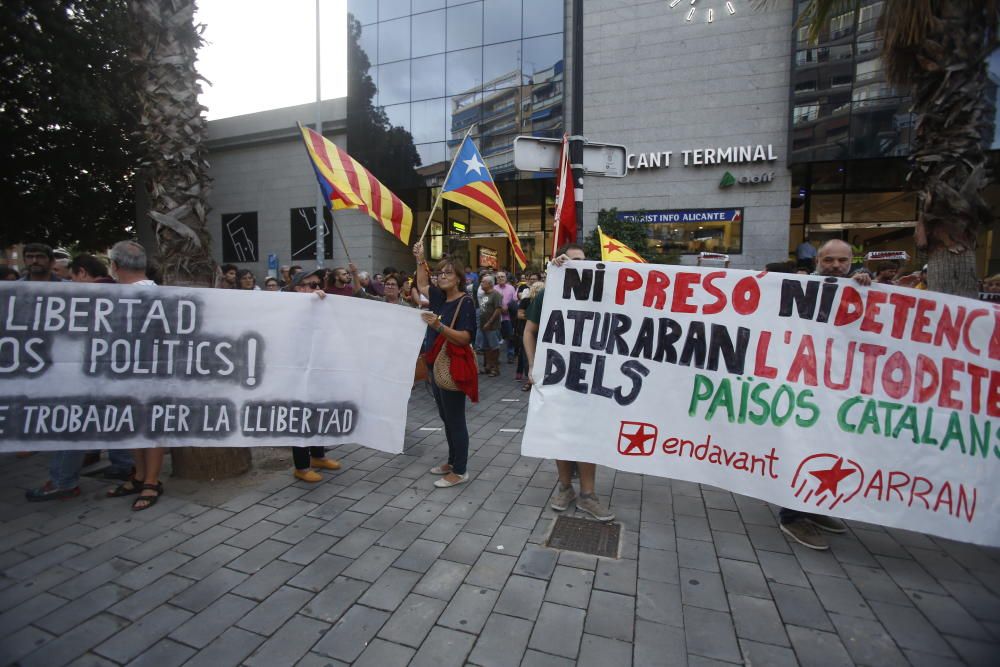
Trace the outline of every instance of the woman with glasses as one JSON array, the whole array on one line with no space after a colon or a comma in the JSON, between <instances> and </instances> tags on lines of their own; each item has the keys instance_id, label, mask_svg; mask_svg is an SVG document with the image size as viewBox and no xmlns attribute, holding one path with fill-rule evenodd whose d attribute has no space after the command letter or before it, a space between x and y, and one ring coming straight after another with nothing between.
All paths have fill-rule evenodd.
<instances>
[{"instance_id":1,"label":"woman with glasses","mask_svg":"<svg viewBox=\"0 0 1000 667\"><path fill-rule=\"evenodd\" d=\"M450 362L451 376L461 390L455 391L439 387L430 372L431 387L444 427L449 450L447 462L432 468L430 472L442 476L434 485L439 488L447 488L468 481L467 465L469 442L465 411L467 396L478 403L478 376L475 364L475 356L470 345L478 328L474 303L464 290L465 275L463 266L459 261L446 258L437 263L436 285L432 285L429 268L425 260L422 242L418 242L412 249L417 262L416 285L420 295L428 300L430 311L421 312L421 319L428 325L423 348L428 367L433 369L435 360L446 345Z\"/></svg>"},{"instance_id":2,"label":"woman with glasses","mask_svg":"<svg viewBox=\"0 0 1000 667\"><path fill-rule=\"evenodd\" d=\"M273 277L268 277L264 282L264 291L279 291L280 289L279 281Z\"/></svg>"}]
</instances>

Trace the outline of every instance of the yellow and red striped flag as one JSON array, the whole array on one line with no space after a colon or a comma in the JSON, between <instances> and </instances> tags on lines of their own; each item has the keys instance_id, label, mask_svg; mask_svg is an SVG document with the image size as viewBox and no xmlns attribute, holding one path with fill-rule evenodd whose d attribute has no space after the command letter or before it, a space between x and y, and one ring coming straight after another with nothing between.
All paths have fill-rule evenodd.
<instances>
[{"instance_id":1,"label":"yellow and red striped flag","mask_svg":"<svg viewBox=\"0 0 1000 667\"><path fill-rule=\"evenodd\" d=\"M329 205L334 209L354 208L366 212L382 227L406 245L409 241L413 218L411 209L346 152L313 130L300 125L299 128L321 189Z\"/></svg>"},{"instance_id":2,"label":"yellow and red striped flag","mask_svg":"<svg viewBox=\"0 0 1000 667\"><path fill-rule=\"evenodd\" d=\"M646 263L646 261L637 253L626 245L607 235L598 227L599 236L602 260L607 261L637 263Z\"/></svg>"},{"instance_id":3,"label":"yellow and red striped flag","mask_svg":"<svg viewBox=\"0 0 1000 667\"><path fill-rule=\"evenodd\" d=\"M448 177L442 188L441 197L465 206L499 226L509 238L516 261L521 268L526 267L526 258L515 230L508 216L504 205L487 166L483 161L471 138L466 137L456 156Z\"/></svg>"}]
</instances>

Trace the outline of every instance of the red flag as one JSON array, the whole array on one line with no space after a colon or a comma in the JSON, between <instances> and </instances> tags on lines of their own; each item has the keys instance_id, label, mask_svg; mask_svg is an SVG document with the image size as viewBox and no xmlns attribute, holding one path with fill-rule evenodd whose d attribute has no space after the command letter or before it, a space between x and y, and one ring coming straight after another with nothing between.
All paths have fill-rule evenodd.
<instances>
[{"instance_id":1,"label":"red flag","mask_svg":"<svg viewBox=\"0 0 1000 667\"><path fill-rule=\"evenodd\" d=\"M577 234L575 193L574 180L570 166L568 137L564 134L557 185L557 199L554 217L554 228L552 254L553 258L558 248L567 243L576 241Z\"/></svg>"}]
</instances>

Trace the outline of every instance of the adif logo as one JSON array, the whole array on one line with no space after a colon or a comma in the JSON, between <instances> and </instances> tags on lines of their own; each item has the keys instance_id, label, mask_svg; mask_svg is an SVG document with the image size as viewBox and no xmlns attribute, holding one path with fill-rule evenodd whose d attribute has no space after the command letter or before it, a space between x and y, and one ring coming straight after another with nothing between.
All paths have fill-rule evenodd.
<instances>
[{"instance_id":1,"label":"adif logo","mask_svg":"<svg viewBox=\"0 0 1000 667\"><path fill-rule=\"evenodd\" d=\"M753 185L774 182L775 172L766 172L762 174L757 174L750 176L744 175L737 178L727 170L720 181L719 186L720 189L728 188L738 183L741 185Z\"/></svg>"},{"instance_id":2,"label":"adif logo","mask_svg":"<svg viewBox=\"0 0 1000 667\"><path fill-rule=\"evenodd\" d=\"M620 454L627 456L649 456L654 452L657 442L658 430L655 425L643 422L621 421L618 442L618 450Z\"/></svg>"}]
</instances>

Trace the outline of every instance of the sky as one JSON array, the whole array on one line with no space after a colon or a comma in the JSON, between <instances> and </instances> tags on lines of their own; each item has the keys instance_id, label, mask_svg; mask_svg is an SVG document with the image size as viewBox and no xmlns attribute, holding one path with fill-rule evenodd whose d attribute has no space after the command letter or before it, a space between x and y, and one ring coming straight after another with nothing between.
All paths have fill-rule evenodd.
<instances>
[{"instance_id":1,"label":"sky","mask_svg":"<svg viewBox=\"0 0 1000 667\"><path fill-rule=\"evenodd\" d=\"M316 100L315 47L315 0L198 0L197 23L204 24L206 45L200 50L197 65L200 74L213 85L203 82L202 104L208 107L207 118L211 120L311 102ZM320 0L321 30L321 89L323 100L346 96L346 0Z\"/></svg>"}]
</instances>

